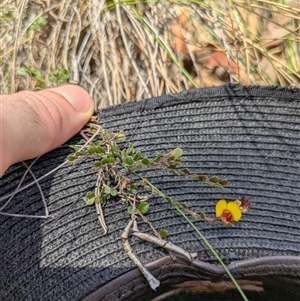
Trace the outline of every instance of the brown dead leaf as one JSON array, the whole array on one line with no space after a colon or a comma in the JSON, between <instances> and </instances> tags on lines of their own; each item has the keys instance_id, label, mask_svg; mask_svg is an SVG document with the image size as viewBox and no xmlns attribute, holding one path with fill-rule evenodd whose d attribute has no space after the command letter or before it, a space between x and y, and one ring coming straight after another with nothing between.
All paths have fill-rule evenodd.
<instances>
[{"instance_id":1,"label":"brown dead leaf","mask_svg":"<svg viewBox=\"0 0 300 301\"><path fill-rule=\"evenodd\" d=\"M238 67L236 63L230 59L228 63L228 61L227 57L225 53L220 51L214 51L207 57L206 61L203 62L203 66L204 66L210 69L213 69L217 67L221 67L225 70L227 70L231 69L232 74L233 73L237 73L238 71ZM230 64L230 69L229 66L229 62Z\"/></svg>"},{"instance_id":2,"label":"brown dead leaf","mask_svg":"<svg viewBox=\"0 0 300 301\"><path fill-rule=\"evenodd\" d=\"M170 30L174 37L171 46L174 52L178 55L182 53L187 54L188 52L188 48L184 38L183 29L184 31L187 23L187 18L185 14L181 12L181 13L177 15L177 20L172 23L170 27Z\"/></svg>"}]
</instances>

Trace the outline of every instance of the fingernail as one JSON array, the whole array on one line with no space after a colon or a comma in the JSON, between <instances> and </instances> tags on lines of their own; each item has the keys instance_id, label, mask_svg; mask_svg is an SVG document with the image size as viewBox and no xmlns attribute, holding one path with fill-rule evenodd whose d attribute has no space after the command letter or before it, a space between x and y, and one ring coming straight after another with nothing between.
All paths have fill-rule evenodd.
<instances>
[{"instance_id":1,"label":"fingernail","mask_svg":"<svg viewBox=\"0 0 300 301\"><path fill-rule=\"evenodd\" d=\"M73 107L76 111L83 113L87 112L87 111L91 110L91 106L93 106L93 102L92 99L88 93L82 88L78 86L74 85L64 85L66 86L62 86L55 88L53 88L54 91L64 96Z\"/></svg>"}]
</instances>

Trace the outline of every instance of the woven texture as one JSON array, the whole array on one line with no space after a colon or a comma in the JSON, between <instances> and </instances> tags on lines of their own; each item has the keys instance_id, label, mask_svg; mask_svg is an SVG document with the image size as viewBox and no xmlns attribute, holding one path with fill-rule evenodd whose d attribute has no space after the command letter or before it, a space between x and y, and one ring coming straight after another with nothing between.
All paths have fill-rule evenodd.
<instances>
[{"instance_id":1,"label":"woven texture","mask_svg":"<svg viewBox=\"0 0 300 301\"><path fill-rule=\"evenodd\" d=\"M202 211L213 217L215 203L219 198L235 199L245 194L252 200L252 208L234 228L227 228L220 225L194 221L226 263L252 258L283 255L299 256L300 214L300 186L299 181L300 169L300 92L296 89L230 86L187 91L180 94L164 96L111 108L99 112L100 124L108 130L124 131L128 140L149 157L180 147L184 150L183 166L199 174L217 175L221 178L227 178L229 183L224 190L218 190L191 180L177 177L158 171L146 171L142 174L166 194L179 201L185 202L195 211ZM115 200L107 204L104 211L110 232L104 237L93 207L86 206L82 200L76 201L88 188L92 188L97 178L90 161L85 161L73 166L67 166L40 181L50 212L50 217L46 220L1 216L0 300L80 300L114 279L133 269L134 265L122 249L121 233L128 222L129 217L121 200ZM157 229L167 229L169 233L168 239L191 252L197 252L197 259L211 263L217 263L204 244L169 204L159 198L152 198L150 212L146 215ZM36 215L44 213L38 188L33 186L16 195L6 208L5 212ZM66 148L60 148L40 158L31 169L37 178L59 165L71 151ZM135 238L130 238L131 246L144 264L149 263L166 255L165 251L149 243L142 242ZM18 164L9 169L0 181L0 197L12 192L17 186L25 170L24 165ZM290 270L282 270L282 276L299 276L299 265ZM106 300L126 300L126 293L118 291L118 295ZM151 233L147 225L141 224L140 231ZM183 276L184 271L175 269L173 275ZM157 276L163 280L167 277L160 271ZM33 180L26 175L23 185ZM133 290L133 284L128 288L127 295ZM80 138L76 137L71 141L78 143ZM145 288L145 281L141 280Z\"/></svg>"}]
</instances>

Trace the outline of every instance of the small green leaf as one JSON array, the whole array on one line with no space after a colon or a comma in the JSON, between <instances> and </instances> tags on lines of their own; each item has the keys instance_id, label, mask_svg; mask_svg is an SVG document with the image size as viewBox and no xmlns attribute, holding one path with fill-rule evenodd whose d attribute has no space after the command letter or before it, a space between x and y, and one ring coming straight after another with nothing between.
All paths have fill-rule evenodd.
<instances>
[{"instance_id":1,"label":"small green leaf","mask_svg":"<svg viewBox=\"0 0 300 301\"><path fill-rule=\"evenodd\" d=\"M128 184L127 189L133 193L134 194L136 194L138 190L137 185L134 183L133 183L129 185Z\"/></svg>"},{"instance_id":2,"label":"small green leaf","mask_svg":"<svg viewBox=\"0 0 300 301\"><path fill-rule=\"evenodd\" d=\"M141 162L143 163L141 164L148 165L149 165L149 160L146 156L145 158L143 158Z\"/></svg>"},{"instance_id":3,"label":"small green leaf","mask_svg":"<svg viewBox=\"0 0 300 301\"><path fill-rule=\"evenodd\" d=\"M217 176L213 176L208 180L213 183L218 183L219 181L219 180Z\"/></svg>"},{"instance_id":4,"label":"small green leaf","mask_svg":"<svg viewBox=\"0 0 300 301\"><path fill-rule=\"evenodd\" d=\"M102 207L106 205L106 202L107 198L99 198L99 202L102 206Z\"/></svg>"},{"instance_id":5,"label":"small green leaf","mask_svg":"<svg viewBox=\"0 0 300 301\"><path fill-rule=\"evenodd\" d=\"M89 198L85 200L86 204L89 205L93 205L95 202L95 197L91 197L93 198Z\"/></svg>"},{"instance_id":6,"label":"small green leaf","mask_svg":"<svg viewBox=\"0 0 300 301\"><path fill-rule=\"evenodd\" d=\"M68 80L70 76L70 75L69 71L63 68L60 68L57 73L57 76L61 78L61 79Z\"/></svg>"},{"instance_id":7,"label":"small green leaf","mask_svg":"<svg viewBox=\"0 0 300 301\"><path fill-rule=\"evenodd\" d=\"M111 193L112 196L116 196L118 193L119 192L115 189L111 189L110 195Z\"/></svg>"},{"instance_id":8,"label":"small green leaf","mask_svg":"<svg viewBox=\"0 0 300 301\"><path fill-rule=\"evenodd\" d=\"M107 185L105 186L104 187L104 192L107 194L111 194L111 188Z\"/></svg>"},{"instance_id":9,"label":"small green leaf","mask_svg":"<svg viewBox=\"0 0 300 301\"><path fill-rule=\"evenodd\" d=\"M84 197L83 198L83 199L86 203L87 205L91 205L95 203L95 196L94 192L90 191L88 191Z\"/></svg>"},{"instance_id":10,"label":"small green leaf","mask_svg":"<svg viewBox=\"0 0 300 301\"><path fill-rule=\"evenodd\" d=\"M36 23L41 26L45 26L47 23L47 21L45 17L43 16L41 16L36 19Z\"/></svg>"},{"instance_id":11,"label":"small green leaf","mask_svg":"<svg viewBox=\"0 0 300 301\"><path fill-rule=\"evenodd\" d=\"M133 207L132 206L128 206L127 208L127 212L130 214L134 213L133 212Z\"/></svg>"},{"instance_id":12,"label":"small green leaf","mask_svg":"<svg viewBox=\"0 0 300 301\"><path fill-rule=\"evenodd\" d=\"M89 191L86 193L86 197L90 198L95 196L95 193L93 191Z\"/></svg>"},{"instance_id":13,"label":"small green leaf","mask_svg":"<svg viewBox=\"0 0 300 301\"><path fill-rule=\"evenodd\" d=\"M96 153L104 154L105 153L105 149L104 148L100 146L97 146L94 148Z\"/></svg>"},{"instance_id":14,"label":"small green leaf","mask_svg":"<svg viewBox=\"0 0 300 301\"><path fill-rule=\"evenodd\" d=\"M126 151L127 156L128 155L132 155L132 154L134 151L133 145L131 144L130 144Z\"/></svg>"},{"instance_id":15,"label":"small green leaf","mask_svg":"<svg viewBox=\"0 0 300 301\"><path fill-rule=\"evenodd\" d=\"M190 175L190 172L188 168L185 168L181 171L184 171L182 172L188 175Z\"/></svg>"},{"instance_id":16,"label":"small green leaf","mask_svg":"<svg viewBox=\"0 0 300 301\"><path fill-rule=\"evenodd\" d=\"M171 151L168 155L168 157L172 157L172 156L176 158L178 158L182 156L183 154L183 150L180 148L175 148L175 149Z\"/></svg>"},{"instance_id":17,"label":"small green leaf","mask_svg":"<svg viewBox=\"0 0 300 301\"><path fill-rule=\"evenodd\" d=\"M114 157L107 157L109 165L110 164L115 162L115 161Z\"/></svg>"},{"instance_id":18,"label":"small green leaf","mask_svg":"<svg viewBox=\"0 0 300 301\"><path fill-rule=\"evenodd\" d=\"M16 73L16 74L21 76L25 76L27 73L25 68L17 68Z\"/></svg>"},{"instance_id":19,"label":"small green leaf","mask_svg":"<svg viewBox=\"0 0 300 301\"><path fill-rule=\"evenodd\" d=\"M173 155L169 155L167 159L169 161L173 161L175 158L175 156Z\"/></svg>"},{"instance_id":20,"label":"small green leaf","mask_svg":"<svg viewBox=\"0 0 300 301\"><path fill-rule=\"evenodd\" d=\"M142 155L143 154L139 151L137 151L134 156L133 159L135 161L137 161L141 159Z\"/></svg>"},{"instance_id":21,"label":"small green leaf","mask_svg":"<svg viewBox=\"0 0 300 301\"><path fill-rule=\"evenodd\" d=\"M42 89L43 89L47 86L46 85L45 81L42 80L38 82L37 86Z\"/></svg>"},{"instance_id":22,"label":"small green leaf","mask_svg":"<svg viewBox=\"0 0 300 301\"><path fill-rule=\"evenodd\" d=\"M71 162L75 160L77 157L73 155L69 155L68 157L67 155L67 160Z\"/></svg>"},{"instance_id":23,"label":"small green leaf","mask_svg":"<svg viewBox=\"0 0 300 301\"><path fill-rule=\"evenodd\" d=\"M55 77L53 74L51 76L50 74L48 78L49 82L54 83L58 82L57 81L56 75Z\"/></svg>"},{"instance_id":24,"label":"small green leaf","mask_svg":"<svg viewBox=\"0 0 300 301\"><path fill-rule=\"evenodd\" d=\"M79 151L76 151L75 154L76 157L79 157L83 155L83 153Z\"/></svg>"},{"instance_id":25,"label":"small green leaf","mask_svg":"<svg viewBox=\"0 0 300 301\"><path fill-rule=\"evenodd\" d=\"M177 165L180 165L182 163L182 159L180 158L176 158L173 163Z\"/></svg>"},{"instance_id":26,"label":"small green leaf","mask_svg":"<svg viewBox=\"0 0 300 301\"><path fill-rule=\"evenodd\" d=\"M28 73L31 75L34 80L39 81L41 79L41 75L39 71L34 68L34 67L30 65L28 68Z\"/></svg>"},{"instance_id":27,"label":"small green leaf","mask_svg":"<svg viewBox=\"0 0 300 301\"><path fill-rule=\"evenodd\" d=\"M133 158L131 156L127 156L125 160L125 163L128 165L132 165L133 163Z\"/></svg>"},{"instance_id":28,"label":"small green leaf","mask_svg":"<svg viewBox=\"0 0 300 301\"><path fill-rule=\"evenodd\" d=\"M216 188L223 189L224 188L223 185L219 184L220 183L215 183L209 182L211 186Z\"/></svg>"},{"instance_id":29,"label":"small green leaf","mask_svg":"<svg viewBox=\"0 0 300 301\"><path fill-rule=\"evenodd\" d=\"M95 148L91 146L89 148L88 146L87 152L90 154L94 154L95 152Z\"/></svg>"},{"instance_id":30,"label":"small green leaf","mask_svg":"<svg viewBox=\"0 0 300 301\"><path fill-rule=\"evenodd\" d=\"M80 147L75 145L69 145L65 144L67 145L63 145L69 147L74 150L76 151L80 149Z\"/></svg>"},{"instance_id":31,"label":"small green leaf","mask_svg":"<svg viewBox=\"0 0 300 301\"><path fill-rule=\"evenodd\" d=\"M118 145L115 141L112 141L112 149L115 153L119 153L120 151L120 149Z\"/></svg>"},{"instance_id":32,"label":"small green leaf","mask_svg":"<svg viewBox=\"0 0 300 301\"><path fill-rule=\"evenodd\" d=\"M109 159L107 157L103 157L101 161L101 163L102 165L107 164L109 163Z\"/></svg>"},{"instance_id":33,"label":"small green leaf","mask_svg":"<svg viewBox=\"0 0 300 301\"><path fill-rule=\"evenodd\" d=\"M198 180L199 178L200 177L196 174L190 174L189 177L193 180Z\"/></svg>"},{"instance_id":34,"label":"small green leaf","mask_svg":"<svg viewBox=\"0 0 300 301\"><path fill-rule=\"evenodd\" d=\"M94 164L95 167L99 167L103 164L99 161L95 161Z\"/></svg>"},{"instance_id":35,"label":"small green leaf","mask_svg":"<svg viewBox=\"0 0 300 301\"><path fill-rule=\"evenodd\" d=\"M126 155L126 149L123 149L121 152L121 157L123 161Z\"/></svg>"},{"instance_id":36,"label":"small green leaf","mask_svg":"<svg viewBox=\"0 0 300 301\"><path fill-rule=\"evenodd\" d=\"M159 233L162 238L166 238L168 234L168 231L164 229L162 229Z\"/></svg>"},{"instance_id":37,"label":"small green leaf","mask_svg":"<svg viewBox=\"0 0 300 301\"><path fill-rule=\"evenodd\" d=\"M148 202L143 202L139 203L139 204L137 208L140 213L143 214L147 213L148 210L150 205L149 204Z\"/></svg>"},{"instance_id":38,"label":"small green leaf","mask_svg":"<svg viewBox=\"0 0 300 301\"><path fill-rule=\"evenodd\" d=\"M200 215L201 219L205 220L206 218L206 216L204 212L200 211L198 214Z\"/></svg>"},{"instance_id":39,"label":"small green leaf","mask_svg":"<svg viewBox=\"0 0 300 301\"><path fill-rule=\"evenodd\" d=\"M124 133L117 133L115 137L119 142L124 142L126 139L126 137Z\"/></svg>"},{"instance_id":40,"label":"small green leaf","mask_svg":"<svg viewBox=\"0 0 300 301\"><path fill-rule=\"evenodd\" d=\"M97 146L101 146L103 143L103 141L101 140L97 140L93 143Z\"/></svg>"}]
</instances>

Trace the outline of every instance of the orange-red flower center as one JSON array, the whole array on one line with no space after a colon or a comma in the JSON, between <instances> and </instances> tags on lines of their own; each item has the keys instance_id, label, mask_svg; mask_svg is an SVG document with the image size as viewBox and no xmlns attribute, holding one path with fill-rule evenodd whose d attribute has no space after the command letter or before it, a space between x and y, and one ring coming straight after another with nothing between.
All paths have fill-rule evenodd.
<instances>
[{"instance_id":1,"label":"orange-red flower center","mask_svg":"<svg viewBox=\"0 0 300 301\"><path fill-rule=\"evenodd\" d=\"M222 220L226 223L231 223L234 219L233 215L232 215L231 211L227 210L224 210L222 216L221 215Z\"/></svg>"}]
</instances>

